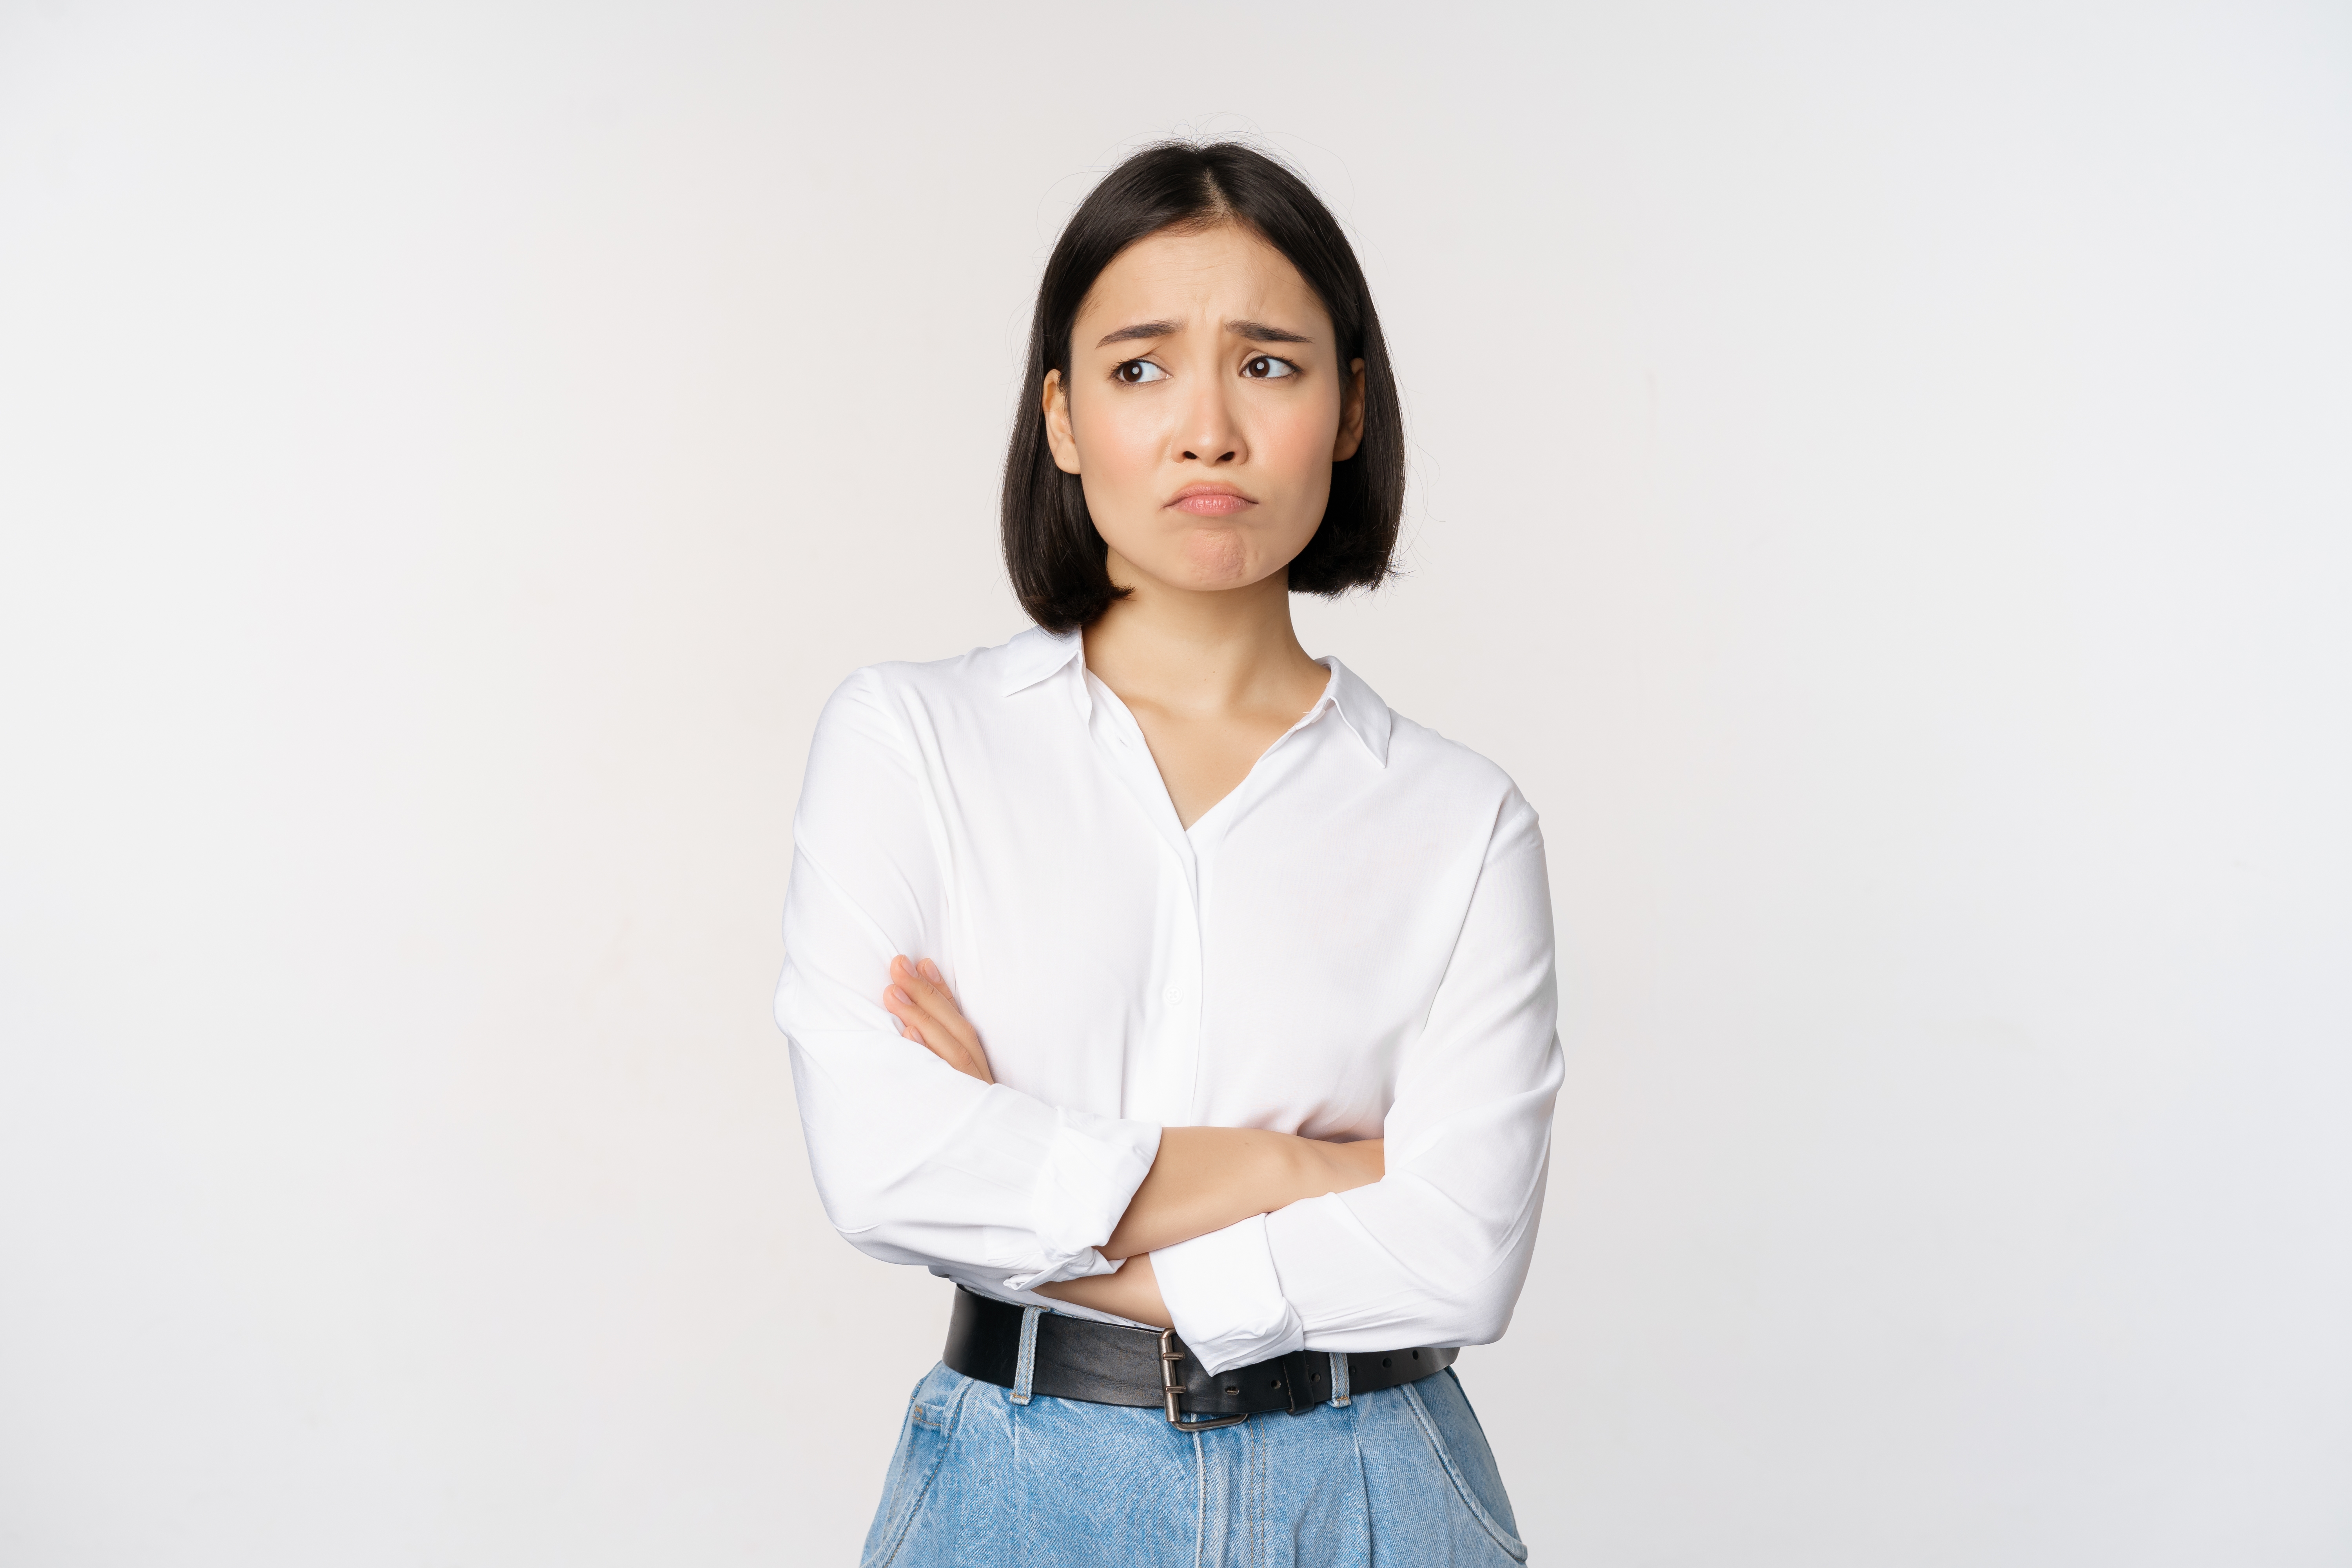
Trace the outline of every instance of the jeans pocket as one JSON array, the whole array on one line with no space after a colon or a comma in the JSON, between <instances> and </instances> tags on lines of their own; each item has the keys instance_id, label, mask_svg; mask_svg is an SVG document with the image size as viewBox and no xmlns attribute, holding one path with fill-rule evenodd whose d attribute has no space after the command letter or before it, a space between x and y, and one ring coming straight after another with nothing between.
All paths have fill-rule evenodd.
<instances>
[{"instance_id":1,"label":"jeans pocket","mask_svg":"<svg viewBox=\"0 0 2352 1568\"><path fill-rule=\"evenodd\" d=\"M940 1363L917 1385L909 1400L881 1500L860 1556L861 1568L881 1568L898 1556L948 1448L961 1405L971 1382Z\"/></svg>"},{"instance_id":2,"label":"jeans pocket","mask_svg":"<svg viewBox=\"0 0 2352 1568\"><path fill-rule=\"evenodd\" d=\"M1463 1504L1500 1549L1516 1562L1525 1563L1528 1550L1517 1535L1515 1517L1489 1445L1454 1373L1449 1368L1432 1377L1400 1385L1409 1406L1452 1480Z\"/></svg>"}]
</instances>

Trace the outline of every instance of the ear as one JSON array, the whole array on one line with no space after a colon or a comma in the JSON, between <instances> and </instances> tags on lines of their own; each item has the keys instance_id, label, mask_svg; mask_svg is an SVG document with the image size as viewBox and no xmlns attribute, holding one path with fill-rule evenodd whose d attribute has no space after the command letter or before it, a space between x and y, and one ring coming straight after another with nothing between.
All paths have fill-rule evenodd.
<instances>
[{"instance_id":1,"label":"ear","mask_svg":"<svg viewBox=\"0 0 2352 1568\"><path fill-rule=\"evenodd\" d=\"M1079 458L1070 421L1066 384L1056 368L1047 372L1042 393L1042 405L1047 439L1055 463L1061 471L1074 475L1081 473Z\"/></svg>"},{"instance_id":2,"label":"ear","mask_svg":"<svg viewBox=\"0 0 2352 1568\"><path fill-rule=\"evenodd\" d=\"M1365 361L1360 357L1351 362L1349 379L1344 391L1338 433L1332 459L1335 463L1347 460L1355 455L1360 445L1363 431L1366 391Z\"/></svg>"}]
</instances>

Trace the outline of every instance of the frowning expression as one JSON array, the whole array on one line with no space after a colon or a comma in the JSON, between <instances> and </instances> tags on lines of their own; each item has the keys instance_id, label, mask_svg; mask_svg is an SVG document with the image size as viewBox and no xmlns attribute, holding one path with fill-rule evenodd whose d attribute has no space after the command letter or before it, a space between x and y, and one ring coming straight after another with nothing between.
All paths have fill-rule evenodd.
<instances>
[{"instance_id":1,"label":"frowning expression","mask_svg":"<svg viewBox=\"0 0 2352 1568\"><path fill-rule=\"evenodd\" d=\"M1058 467L1080 477L1089 512L1109 548L1113 580L1194 593L1250 587L1284 570L1313 537L1329 498L1332 465L1353 455L1362 434L1362 361L1342 362L1326 309L1292 263L1255 234L1232 223L1162 231L1129 246L1098 276L1073 323L1069 378L1049 371L1044 393L1048 437Z\"/></svg>"}]
</instances>

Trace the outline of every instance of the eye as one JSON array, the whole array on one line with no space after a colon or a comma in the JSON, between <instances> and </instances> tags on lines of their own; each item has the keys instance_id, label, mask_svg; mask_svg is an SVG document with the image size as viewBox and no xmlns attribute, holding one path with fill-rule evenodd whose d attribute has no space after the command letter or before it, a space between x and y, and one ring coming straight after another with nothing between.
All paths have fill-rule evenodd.
<instances>
[{"instance_id":1,"label":"eye","mask_svg":"<svg viewBox=\"0 0 2352 1568\"><path fill-rule=\"evenodd\" d=\"M1260 355L1247 361L1242 368L1242 374L1245 378L1268 379L1294 376L1299 373L1297 367L1290 362L1275 356Z\"/></svg>"},{"instance_id":2,"label":"eye","mask_svg":"<svg viewBox=\"0 0 2352 1568\"><path fill-rule=\"evenodd\" d=\"M1138 359L1122 363L1114 369L1113 375L1115 380L1127 384L1140 384L1168 378L1165 370L1147 360Z\"/></svg>"}]
</instances>

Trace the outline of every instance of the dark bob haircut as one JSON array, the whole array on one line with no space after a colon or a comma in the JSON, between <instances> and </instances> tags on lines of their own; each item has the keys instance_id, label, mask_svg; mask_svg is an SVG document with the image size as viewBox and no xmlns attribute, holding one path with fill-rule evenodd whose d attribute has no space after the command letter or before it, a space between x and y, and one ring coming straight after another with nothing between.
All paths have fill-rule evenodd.
<instances>
[{"instance_id":1,"label":"dark bob haircut","mask_svg":"<svg viewBox=\"0 0 2352 1568\"><path fill-rule=\"evenodd\" d=\"M1340 364L1364 360L1363 435L1356 454L1335 466L1328 508L1314 536L1288 568L1291 590L1328 595L1379 584L1389 574L1402 513L1405 470L1402 411L1385 344L1365 279L1349 244L1328 208L1297 175L1265 155L1235 142L1168 143L1150 146L1126 160L1096 186L1069 220L1045 266L1035 303L1024 375L1007 459L1001 509L1003 548L1013 585L1025 611L1044 628L1059 633L1089 626L1120 595L1107 570L1107 544L1090 520L1080 479L1058 469L1050 452L1041 399L1045 375L1055 369L1069 380L1074 319L1100 273L1129 245L1161 230L1234 223L1260 237L1294 264L1334 322Z\"/></svg>"}]
</instances>

